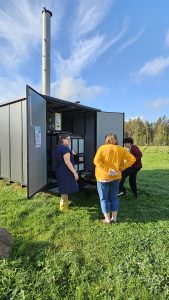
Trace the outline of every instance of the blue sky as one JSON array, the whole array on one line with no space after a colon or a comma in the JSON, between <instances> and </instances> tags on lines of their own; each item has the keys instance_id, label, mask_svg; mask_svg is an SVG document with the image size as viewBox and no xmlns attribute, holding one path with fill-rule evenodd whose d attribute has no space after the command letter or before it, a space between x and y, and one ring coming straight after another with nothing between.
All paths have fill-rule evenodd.
<instances>
[{"instance_id":1,"label":"blue sky","mask_svg":"<svg viewBox=\"0 0 169 300\"><path fill-rule=\"evenodd\" d=\"M41 93L41 11L44 6L53 12L51 20L51 95L57 97L71 101L80 100L82 104L99 108L105 111L111 111L124 112L126 119L140 117L144 120L155 121L160 116L169 116L169 0L163 0L59 0L10 0L6 1L0 0L0 102L17 99L25 95L25 87L27 83Z\"/></svg>"}]
</instances>

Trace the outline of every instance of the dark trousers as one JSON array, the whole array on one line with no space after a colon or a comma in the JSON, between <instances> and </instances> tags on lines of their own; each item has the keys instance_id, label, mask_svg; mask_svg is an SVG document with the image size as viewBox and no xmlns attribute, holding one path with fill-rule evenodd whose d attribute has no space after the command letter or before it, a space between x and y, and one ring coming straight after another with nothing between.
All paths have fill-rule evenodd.
<instances>
[{"instance_id":1,"label":"dark trousers","mask_svg":"<svg viewBox=\"0 0 169 300\"><path fill-rule=\"evenodd\" d=\"M137 174L140 169L134 168L135 167L130 167L126 169L122 172L122 178L119 185L119 191L122 192L125 190L123 186L124 186L125 181L128 176L129 176L129 184L132 192L136 197L137 195L137 185L136 180Z\"/></svg>"}]
</instances>

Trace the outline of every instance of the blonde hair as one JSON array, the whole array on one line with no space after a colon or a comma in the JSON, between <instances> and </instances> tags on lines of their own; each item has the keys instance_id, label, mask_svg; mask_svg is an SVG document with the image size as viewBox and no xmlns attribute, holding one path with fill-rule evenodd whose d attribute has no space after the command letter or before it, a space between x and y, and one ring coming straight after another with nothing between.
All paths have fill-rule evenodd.
<instances>
[{"instance_id":1,"label":"blonde hair","mask_svg":"<svg viewBox=\"0 0 169 300\"><path fill-rule=\"evenodd\" d=\"M118 142L116 134L112 133L110 133L106 135L105 138L105 144L109 144L118 145Z\"/></svg>"}]
</instances>

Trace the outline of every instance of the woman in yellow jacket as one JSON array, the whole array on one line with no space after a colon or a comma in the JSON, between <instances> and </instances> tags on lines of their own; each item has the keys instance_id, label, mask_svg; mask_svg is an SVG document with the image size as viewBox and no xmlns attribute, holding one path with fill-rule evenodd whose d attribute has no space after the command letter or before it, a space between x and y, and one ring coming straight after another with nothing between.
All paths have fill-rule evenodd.
<instances>
[{"instance_id":1,"label":"woman in yellow jacket","mask_svg":"<svg viewBox=\"0 0 169 300\"><path fill-rule=\"evenodd\" d=\"M104 215L105 219L101 220L102 223L111 224L112 222L116 222L118 209L118 200L117 193L118 195L119 182L122 178L121 173L123 170L133 165L136 160L134 156L131 154L124 148L118 145L117 136L112 133L108 133L105 138L105 144L99 147L96 154L94 159L94 163L96 167L95 170L95 174L97 182L97 188L100 200L101 208Z\"/></svg>"}]
</instances>

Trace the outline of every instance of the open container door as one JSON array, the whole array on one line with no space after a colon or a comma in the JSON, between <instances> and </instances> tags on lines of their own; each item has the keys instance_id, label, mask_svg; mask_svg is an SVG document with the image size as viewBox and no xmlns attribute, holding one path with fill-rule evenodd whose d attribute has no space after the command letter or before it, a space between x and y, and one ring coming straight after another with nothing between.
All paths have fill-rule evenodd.
<instances>
[{"instance_id":1,"label":"open container door","mask_svg":"<svg viewBox=\"0 0 169 300\"><path fill-rule=\"evenodd\" d=\"M109 133L113 133L117 135L119 145L123 146L124 132L124 113L110 112L97 112L97 130L96 128L97 134L97 144L96 142L97 149L100 145L104 144L105 135Z\"/></svg>"},{"instance_id":2,"label":"open container door","mask_svg":"<svg viewBox=\"0 0 169 300\"><path fill-rule=\"evenodd\" d=\"M27 101L27 155L28 157L27 161L28 183L27 187L28 191L28 198L30 198L44 187L47 185L47 168L46 131L46 100L34 90L27 85L26 91Z\"/></svg>"}]
</instances>

